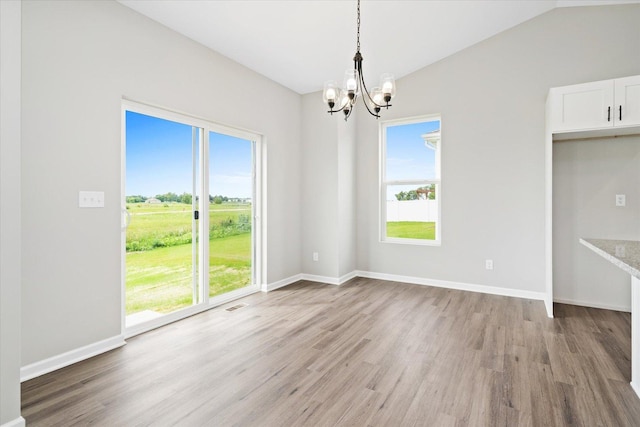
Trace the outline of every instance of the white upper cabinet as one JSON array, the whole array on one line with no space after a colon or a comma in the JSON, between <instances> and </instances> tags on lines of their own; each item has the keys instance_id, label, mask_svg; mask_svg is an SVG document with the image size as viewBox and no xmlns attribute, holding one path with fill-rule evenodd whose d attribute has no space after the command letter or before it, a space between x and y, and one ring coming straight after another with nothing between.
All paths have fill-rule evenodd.
<instances>
[{"instance_id":1,"label":"white upper cabinet","mask_svg":"<svg viewBox=\"0 0 640 427\"><path fill-rule=\"evenodd\" d=\"M620 126L629 126L640 125L640 76L633 76L614 80L615 88L614 92L616 109L615 120L615 125Z\"/></svg>"},{"instance_id":2,"label":"white upper cabinet","mask_svg":"<svg viewBox=\"0 0 640 427\"><path fill-rule=\"evenodd\" d=\"M587 83L550 89L549 93L550 123L552 132L562 132L599 130L616 127L640 126L640 75L625 78Z\"/></svg>"}]
</instances>

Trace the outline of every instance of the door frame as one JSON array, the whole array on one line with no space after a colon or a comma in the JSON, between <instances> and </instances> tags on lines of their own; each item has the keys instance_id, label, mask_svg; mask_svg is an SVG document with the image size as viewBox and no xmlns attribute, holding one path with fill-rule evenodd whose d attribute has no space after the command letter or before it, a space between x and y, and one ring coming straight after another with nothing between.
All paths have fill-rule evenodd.
<instances>
[{"instance_id":1,"label":"door frame","mask_svg":"<svg viewBox=\"0 0 640 427\"><path fill-rule=\"evenodd\" d=\"M121 331L125 339L227 303L236 299L264 290L266 277L266 159L265 138L257 132L223 125L187 114L160 107L123 98L121 104L121 192L120 196L121 212L120 226L121 242ZM200 216L198 223L198 232L200 249L198 260L198 295L200 302L154 319L126 328L126 228L128 224L128 215L126 207L126 111L131 111L204 129L200 144L198 163L201 196L198 205ZM252 179L253 187L252 210L252 281L251 285L209 299L208 267L209 259L209 245L202 242L204 235L208 244L209 217L208 213L209 175L208 165L209 157L209 135L210 131L251 141L253 148L253 174Z\"/></svg>"}]
</instances>

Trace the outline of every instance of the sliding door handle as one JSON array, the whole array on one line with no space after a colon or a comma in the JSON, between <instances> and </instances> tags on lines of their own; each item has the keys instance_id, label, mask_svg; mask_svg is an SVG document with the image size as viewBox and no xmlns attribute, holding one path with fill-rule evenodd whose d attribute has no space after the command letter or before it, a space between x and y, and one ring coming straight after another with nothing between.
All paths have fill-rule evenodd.
<instances>
[{"instance_id":1,"label":"sliding door handle","mask_svg":"<svg viewBox=\"0 0 640 427\"><path fill-rule=\"evenodd\" d=\"M608 116L607 121L610 122L611 118L611 106L609 106L608 109Z\"/></svg>"},{"instance_id":2,"label":"sliding door handle","mask_svg":"<svg viewBox=\"0 0 640 427\"><path fill-rule=\"evenodd\" d=\"M619 108L619 121L622 121L622 105L620 105Z\"/></svg>"}]
</instances>

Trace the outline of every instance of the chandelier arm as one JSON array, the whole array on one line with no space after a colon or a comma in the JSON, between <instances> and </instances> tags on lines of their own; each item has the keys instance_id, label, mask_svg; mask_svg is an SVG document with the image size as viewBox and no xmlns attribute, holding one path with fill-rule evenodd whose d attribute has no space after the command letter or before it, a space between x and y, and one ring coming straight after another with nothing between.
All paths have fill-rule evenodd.
<instances>
[{"instance_id":1,"label":"chandelier arm","mask_svg":"<svg viewBox=\"0 0 640 427\"><path fill-rule=\"evenodd\" d=\"M377 118L379 118L381 117L377 114L371 111L371 110L368 105L368 104L364 98L363 99L363 103L365 106L368 112L373 116ZM368 93L367 94L368 96Z\"/></svg>"},{"instance_id":2,"label":"chandelier arm","mask_svg":"<svg viewBox=\"0 0 640 427\"><path fill-rule=\"evenodd\" d=\"M371 96L366 86L362 70L362 65L360 62L359 66L359 70L358 68L356 68L358 73L359 79L359 83L361 86L361 92L365 93L367 97L371 102L375 106L381 108L385 105L381 105L375 102ZM365 105L368 108L366 101L363 95L363 98ZM377 117L381 117L379 115L371 113Z\"/></svg>"},{"instance_id":3,"label":"chandelier arm","mask_svg":"<svg viewBox=\"0 0 640 427\"><path fill-rule=\"evenodd\" d=\"M360 92L364 92L369 99L373 104L377 105L371 98L366 88L361 72L359 72L359 79L358 84L360 87ZM368 112L373 116L377 118L381 118L380 117L377 113L372 112L366 100L362 95L363 103Z\"/></svg>"},{"instance_id":4,"label":"chandelier arm","mask_svg":"<svg viewBox=\"0 0 640 427\"><path fill-rule=\"evenodd\" d=\"M350 102L349 102L345 104L339 109L337 110L331 110L327 111L328 113L332 113L331 114L340 112L344 110L346 106L350 104Z\"/></svg>"}]
</instances>

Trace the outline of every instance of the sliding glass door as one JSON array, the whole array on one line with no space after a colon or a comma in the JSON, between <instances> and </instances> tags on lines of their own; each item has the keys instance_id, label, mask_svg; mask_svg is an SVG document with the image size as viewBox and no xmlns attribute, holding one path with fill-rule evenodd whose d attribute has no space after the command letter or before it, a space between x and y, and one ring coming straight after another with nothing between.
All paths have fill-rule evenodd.
<instances>
[{"instance_id":1,"label":"sliding glass door","mask_svg":"<svg viewBox=\"0 0 640 427\"><path fill-rule=\"evenodd\" d=\"M198 303L197 269L198 263L198 234L197 219L199 142L202 132L199 128L131 111L126 111L126 207L129 223L126 232L126 303L127 325L133 325Z\"/></svg>"},{"instance_id":2,"label":"sliding glass door","mask_svg":"<svg viewBox=\"0 0 640 427\"><path fill-rule=\"evenodd\" d=\"M193 313L230 299L258 289L255 270L256 250L256 168L257 136L173 113L126 102L123 108L123 211L125 222L123 229L123 255L124 329L142 331Z\"/></svg>"},{"instance_id":3,"label":"sliding glass door","mask_svg":"<svg viewBox=\"0 0 640 427\"><path fill-rule=\"evenodd\" d=\"M252 283L253 238L253 197L254 143L249 140L217 132L209 132L209 188L210 198L209 221L209 296L213 297L246 287Z\"/></svg>"}]
</instances>

